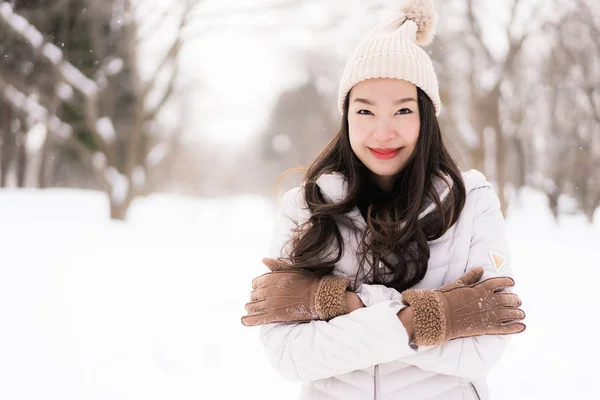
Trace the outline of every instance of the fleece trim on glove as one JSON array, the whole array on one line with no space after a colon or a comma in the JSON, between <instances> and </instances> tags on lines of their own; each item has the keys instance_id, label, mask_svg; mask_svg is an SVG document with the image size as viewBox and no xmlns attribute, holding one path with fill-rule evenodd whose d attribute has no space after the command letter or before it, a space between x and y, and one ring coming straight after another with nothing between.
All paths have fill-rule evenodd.
<instances>
[{"instance_id":1,"label":"fleece trim on glove","mask_svg":"<svg viewBox=\"0 0 600 400\"><path fill-rule=\"evenodd\" d=\"M315 309L321 320L328 320L347 313L346 306L346 300L345 293L351 282L345 278L329 275L322 278L317 289L315 296Z\"/></svg>"},{"instance_id":2,"label":"fleece trim on glove","mask_svg":"<svg viewBox=\"0 0 600 400\"><path fill-rule=\"evenodd\" d=\"M435 346L447 341L446 334L448 332L446 319L444 309L444 304L442 300L433 290L407 290L402 295L402 300L404 304L412 307L414 311L414 324L412 341L417 345L422 346Z\"/></svg>"}]
</instances>

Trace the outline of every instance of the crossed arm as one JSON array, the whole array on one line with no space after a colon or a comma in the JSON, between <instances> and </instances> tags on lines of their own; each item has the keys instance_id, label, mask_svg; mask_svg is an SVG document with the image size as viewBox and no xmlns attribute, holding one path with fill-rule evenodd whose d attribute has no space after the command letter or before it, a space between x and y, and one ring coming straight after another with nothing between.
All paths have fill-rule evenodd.
<instances>
[{"instance_id":1,"label":"crossed arm","mask_svg":"<svg viewBox=\"0 0 600 400\"><path fill-rule=\"evenodd\" d=\"M455 339L438 346L413 348L409 346L411 311L401 300L401 295L392 288L372 298L368 307L360 307L353 294L347 294L347 305L352 312L327 321L316 320L304 323L269 324L261 326L260 337L269 360L276 370L286 379L305 382L332 377L374 365L398 360L433 372L476 379L486 375L489 370L500 358L508 342L508 336L477 336ZM503 231L503 221L495 195L484 187L477 195L475 229L488 226L489 235L473 237L466 271L480 264L485 267L486 275L491 276L497 275L487 256L487 249L492 248L507 252ZM279 234L287 235L293 227L289 226L288 214L283 214ZM512 271L507 266L502 275L511 275Z\"/></svg>"}]
</instances>

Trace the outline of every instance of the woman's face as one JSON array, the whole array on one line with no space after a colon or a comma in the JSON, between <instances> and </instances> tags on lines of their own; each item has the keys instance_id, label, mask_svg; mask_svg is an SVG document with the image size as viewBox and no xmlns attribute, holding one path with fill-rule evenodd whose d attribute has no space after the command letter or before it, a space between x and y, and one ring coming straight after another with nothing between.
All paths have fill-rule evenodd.
<instances>
[{"instance_id":1,"label":"woman's face","mask_svg":"<svg viewBox=\"0 0 600 400\"><path fill-rule=\"evenodd\" d=\"M383 190L390 190L396 177L406 165L415 149L420 129L420 119L417 98L417 89L415 85L403 80L383 78L364 80L353 87L350 93L348 116L350 144L354 153L373 174L376 181Z\"/></svg>"}]
</instances>

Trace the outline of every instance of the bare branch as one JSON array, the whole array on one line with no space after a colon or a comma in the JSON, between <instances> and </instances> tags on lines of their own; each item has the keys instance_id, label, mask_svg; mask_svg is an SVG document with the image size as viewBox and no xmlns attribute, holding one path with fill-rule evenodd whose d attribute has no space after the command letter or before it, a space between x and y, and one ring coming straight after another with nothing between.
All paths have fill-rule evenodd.
<instances>
[{"instance_id":1,"label":"bare branch","mask_svg":"<svg viewBox=\"0 0 600 400\"><path fill-rule=\"evenodd\" d=\"M511 10L509 21L507 28L507 33L509 41L510 43L511 37L511 32L513 28L516 18L517 10L520 0L514 0Z\"/></svg>"},{"instance_id":2,"label":"bare branch","mask_svg":"<svg viewBox=\"0 0 600 400\"><path fill-rule=\"evenodd\" d=\"M142 98L146 99L148 95L155 87L158 77L167 65L171 63L176 63L183 41L183 31L184 29L190 21L189 17L191 12L199 3L197 0L187 0L186 5L177 28L176 37L146 84L142 92Z\"/></svg>"},{"instance_id":3,"label":"bare branch","mask_svg":"<svg viewBox=\"0 0 600 400\"><path fill-rule=\"evenodd\" d=\"M481 28L478 20L474 13L473 4L473 0L467 0L467 14L472 33L472 37L473 36L478 46L485 56L487 63L493 63L494 59L491 53L488 48L483 41Z\"/></svg>"},{"instance_id":4,"label":"bare branch","mask_svg":"<svg viewBox=\"0 0 600 400\"><path fill-rule=\"evenodd\" d=\"M153 120L169 99L174 90L176 79L179 71L178 58L183 42L183 33L184 29L191 20L192 11L201 3L197 0L187 0L186 5L177 30L177 36L173 43L159 64L151 78L142 92L142 98L144 102L148 100L149 95L155 88L159 76L170 63L172 66L172 70L164 92L160 98L152 108L144 112L144 121Z\"/></svg>"},{"instance_id":5,"label":"bare branch","mask_svg":"<svg viewBox=\"0 0 600 400\"><path fill-rule=\"evenodd\" d=\"M141 26L138 35L138 43L146 41L149 37L158 32L165 19L173 12L171 7L167 7L161 11L155 21L147 23L143 26ZM153 14L157 11L155 6L152 13Z\"/></svg>"},{"instance_id":6,"label":"bare branch","mask_svg":"<svg viewBox=\"0 0 600 400\"><path fill-rule=\"evenodd\" d=\"M154 89L157 82L158 77L167 65L171 63L175 63L182 44L181 37L178 33L178 35L160 62L155 71L147 82L145 87L142 92L142 98L147 98L148 94Z\"/></svg>"},{"instance_id":7,"label":"bare branch","mask_svg":"<svg viewBox=\"0 0 600 400\"><path fill-rule=\"evenodd\" d=\"M101 60L105 57L102 44L102 31L103 31L100 20L94 17L103 12L101 7L106 7L97 2L93 1L89 5L90 11L76 18L86 18L85 25L90 39L90 44L97 60ZM91 18L89 17L91 13Z\"/></svg>"},{"instance_id":8,"label":"bare branch","mask_svg":"<svg viewBox=\"0 0 600 400\"><path fill-rule=\"evenodd\" d=\"M288 11L299 6L304 6L305 4L316 3L322 4L327 1L332 2L337 0L305 0L301 1L295 0L285 0L258 7L237 7L234 9L230 8L213 12L205 13L199 13L199 15L192 15L195 17L210 19L212 20L216 18L229 18L236 15L250 16L253 15L259 15L269 11Z\"/></svg>"},{"instance_id":9,"label":"bare branch","mask_svg":"<svg viewBox=\"0 0 600 400\"><path fill-rule=\"evenodd\" d=\"M157 6L155 3L144 0L140 0L132 2L130 1L128 4L129 9L138 20L139 21L143 20L149 17L149 15L154 14L157 8Z\"/></svg>"},{"instance_id":10,"label":"bare branch","mask_svg":"<svg viewBox=\"0 0 600 400\"><path fill-rule=\"evenodd\" d=\"M169 99L173 92L175 87L175 84L179 69L179 66L177 62L174 62L173 69L169 78L165 91L158 102L149 110L145 112L144 119L145 121L149 121L155 118L158 113L163 107Z\"/></svg>"}]
</instances>

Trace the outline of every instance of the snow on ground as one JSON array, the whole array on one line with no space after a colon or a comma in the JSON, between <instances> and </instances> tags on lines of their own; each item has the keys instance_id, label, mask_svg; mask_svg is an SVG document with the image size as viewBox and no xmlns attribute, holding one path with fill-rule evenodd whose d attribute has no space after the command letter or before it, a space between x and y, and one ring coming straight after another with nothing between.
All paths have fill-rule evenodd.
<instances>
[{"instance_id":1,"label":"snow on ground","mask_svg":"<svg viewBox=\"0 0 600 400\"><path fill-rule=\"evenodd\" d=\"M268 366L257 338L257 329L243 327L239 321L249 294L251 279L264 271L260 261L265 251L272 223L272 203L267 199L251 196L210 199L192 199L178 196L154 195L134 202L128 223L109 221L105 195L92 191L54 190L0 190L0 240L2 251L0 270L0 399L115 399L203 399L258 398L262 400L293 398L297 385L283 381ZM495 399L572 398L598 398L597 385L593 385L593 369L600 354L594 333L595 297L599 264L594 253L600 242L600 217L592 227L579 216L564 217L557 226L545 209L543 197L528 190L507 222L518 286L527 314L528 331L514 338L506 355L488 378Z\"/></svg>"}]
</instances>

